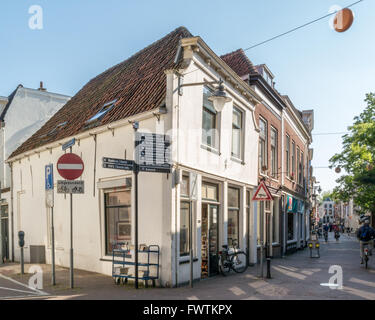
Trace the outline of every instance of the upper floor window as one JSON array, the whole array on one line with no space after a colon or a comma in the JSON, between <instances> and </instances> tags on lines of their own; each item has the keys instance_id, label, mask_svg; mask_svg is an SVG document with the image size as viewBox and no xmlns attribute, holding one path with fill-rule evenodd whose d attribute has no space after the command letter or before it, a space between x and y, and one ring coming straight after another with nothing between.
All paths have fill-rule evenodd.
<instances>
[{"instance_id":1,"label":"upper floor window","mask_svg":"<svg viewBox=\"0 0 375 320\"><path fill-rule=\"evenodd\" d=\"M295 178L296 174L296 148L295 143L296 142L292 141L292 177Z\"/></svg>"},{"instance_id":2,"label":"upper floor window","mask_svg":"<svg viewBox=\"0 0 375 320\"><path fill-rule=\"evenodd\" d=\"M243 113L239 109L234 107L233 109L232 130L232 156L233 156L240 159L242 158L242 139L243 133L242 135L243 117Z\"/></svg>"},{"instance_id":3,"label":"upper floor window","mask_svg":"<svg viewBox=\"0 0 375 320\"><path fill-rule=\"evenodd\" d=\"M290 137L288 134L286 137L286 173L289 178L290 175Z\"/></svg>"},{"instance_id":4,"label":"upper floor window","mask_svg":"<svg viewBox=\"0 0 375 320\"><path fill-rule=\"evenodd\" d=\"M302 152L301 151L300 167L300 176L301 176L300 180L300 184L303 185L304 185L304 153Z\"/></svg>"},{"instance_id":5,"label":"upper floor window","mask_svg":"<svg viewBox=\"0 0 375 320\"><path fill-rule=\"evenodd\" d=\"M211 90L204 86L203 97L203 115L202 120L202 143L207 146L217 149L219 144L218 138L217 125L217 113L212 104L208 99L212 94Z\"/></svg>"},{"instance_id":6,"label":"upper floor window","mask_svg":"<svg viewBox=\"0 0 375 320\"><path fill-rule=\"evenodd\" d=\"M297 156L296 161L297 159L297 165L296 180L299 185L301 183L300 168L300 149L301 148L297 147Z\"/></svg>"},{"instance_id":7,"label":"upper floor window","mask_svg":"<svg viewBox=\"0 0 375 320\"><path fill-rule=\"evenodd\" d=\"M271 176L274 177L277 175L278 167L278 158L277 160L278 154L278 150L277 146L278 138L277 130L273 128L271 128Z\"/></svg>"},{"instance_id":8,"label":"upper floor window","mask_svg":"<svg viewBox=\"0 0 375 320\"><path fill-rule=\"evenodd\" d=\"M260 131L259 138L260 136L259 145L259 164L260 170L263 174L267 168L267 123L264 119L259 119L259 125Z\"/></svg>"}]
</instances>

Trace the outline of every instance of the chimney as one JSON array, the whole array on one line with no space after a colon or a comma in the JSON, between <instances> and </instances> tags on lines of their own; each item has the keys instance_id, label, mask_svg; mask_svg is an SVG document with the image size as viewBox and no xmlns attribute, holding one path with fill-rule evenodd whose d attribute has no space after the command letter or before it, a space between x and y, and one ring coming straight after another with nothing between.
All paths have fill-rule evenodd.
<instances>
[{"instance_id":1,"label":"chimney","mask_svg":"<svg viewBox=\"0 0 375 320\"><path fill-rule=\"evenodd\" d=\"M37 89L40 91L46 91L46 88L43 87L43 81L40 81L40 87Z\"/></svg>"}]
</instances>

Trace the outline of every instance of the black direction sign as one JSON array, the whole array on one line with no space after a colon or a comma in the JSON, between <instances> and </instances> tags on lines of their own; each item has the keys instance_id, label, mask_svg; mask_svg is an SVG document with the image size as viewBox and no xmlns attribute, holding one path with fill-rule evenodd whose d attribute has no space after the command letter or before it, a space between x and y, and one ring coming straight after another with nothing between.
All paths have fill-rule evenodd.
<instances>
[{"instance_id":1,"label":"black direction sign","mask_svg":"<svg viewBox=\"0 0 375 320\"><path fill-rule=\"evenodd\" d=\"M134 169L134 161L132 160L128 160L112 158L103 157L103 168L114 169L120 170L124 170L133 171Z\"/></svg>"},{"instance_id":2,"label":"black direction sign","mask_svg":"<svg viewBox=\"0 0 375 320\"><path fill-rule=\"evenodd\" d=\"M168 166L166 165L159 166L153 165L139 165L139 171L146 172L164 173L170 173L171 171L171 169L169 165Z\"/></svg>"}]
</instances>

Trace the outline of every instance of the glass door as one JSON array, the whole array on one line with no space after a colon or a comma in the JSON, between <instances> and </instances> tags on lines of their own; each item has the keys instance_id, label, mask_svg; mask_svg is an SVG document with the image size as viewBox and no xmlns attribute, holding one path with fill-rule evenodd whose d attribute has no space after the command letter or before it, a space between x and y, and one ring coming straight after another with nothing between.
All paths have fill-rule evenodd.
<instances>
[{"instance_id":1,"label":"glass door","mask_svg":"<svg viewBox=\"0 0 375 320\"><path fill-rule=\"evenodd\" d=\"M201 272L201 277L204 278L214 275L218 273L218 206L204 203L202 206L202 221L201 244L201 255L202 259Z\"/></svg>"},{"instance_id":2,"label":"glass door","mask_svg":"<svg viewBox=\"0 0 375 320\"><path fill-rule=\"evenodd\" d=\"M216 275L218 272L218 250L219 252L218 243L218 206L216 205L209 205L209 276Z\"/></svg>"},{"instance_id":3,"label":"glass door","mask_svg":"<svg viewBox=\"0 0 375 320\"><path fill-rule=\"evenodd\" d=\"M0 218L1 224L1 235L2 251L2 255L1 259L4 261L8 261L9 259L9 237L8 232L9 234L8 219L8 206L2 206L1 209L1 214Z\"/></svg>"}]
</instances>

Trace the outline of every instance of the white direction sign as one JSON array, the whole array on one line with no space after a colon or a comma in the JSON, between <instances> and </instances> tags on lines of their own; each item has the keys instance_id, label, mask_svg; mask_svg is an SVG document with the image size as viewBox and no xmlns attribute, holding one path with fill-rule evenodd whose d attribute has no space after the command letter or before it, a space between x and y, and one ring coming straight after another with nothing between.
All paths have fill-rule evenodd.
<instances>
[{"instance_id":1,"label":"white direction sign","mask_svg":"<svg viewBox=\"0 0 375 320\"><path fill-rule=\"evenodd\" d=\"M74 181L70 180L58 180L57 183L57 193L66 193L79 194L83 194L84 192L84 181L78 180Z\"/></svg>"},{"instance_id":2,"label":"white direction sign","mask_svg":"<svg viewBox=\"0 0 375 320\"><path fill-rule=\"evenodd\" d=\"M160 134L146 133L136 132L136 152L135 156L136 162L139 166L139 171L154 172L170 172L170 145L171 145L169 136Z\"/></svg>"}]
</instances>

